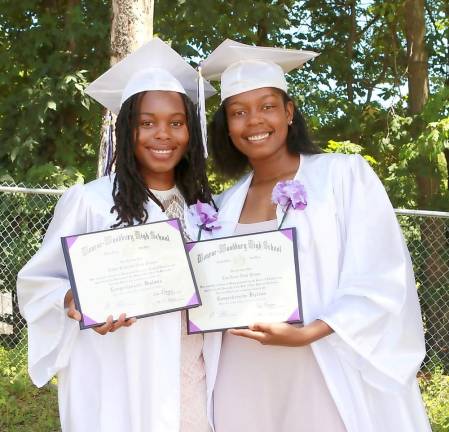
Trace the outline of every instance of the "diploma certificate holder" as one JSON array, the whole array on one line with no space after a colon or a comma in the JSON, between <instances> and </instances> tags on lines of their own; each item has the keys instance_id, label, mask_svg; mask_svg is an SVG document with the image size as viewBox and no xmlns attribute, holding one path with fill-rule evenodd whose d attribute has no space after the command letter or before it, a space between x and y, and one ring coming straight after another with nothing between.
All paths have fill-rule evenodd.
<instances>
[{"instance_id":1,"label":"diploma certificate holder","mask_svg":"<svg viewBox=\"0 0 449 432\"><path fill-rule=\"evenodd\" d=\"M181 232L181 226L178 219L171 219L152 223L70 236L61 238L63 250L75 303L82 316L80 323L81 330L103 324L110 314L116 319L122 313L126 313L127 318L135 317L140 318L195 307L201 304L195 279Z\"/></svg>"},{"instance_id":2,"label":"diploma certificate holder","mask_svg":"<svg viewBox=\"0 0 449 432\"><path fill-rule=\"evenodd\" d=\"M202 306L187 312L188 323L187 328L189 334L226 330L230 328L246 328L254 322L278 322L303 323L295 227L280 230L213 239L197 242L187 243L187 246L202 302Z\"/></svg>"}]
</instances>

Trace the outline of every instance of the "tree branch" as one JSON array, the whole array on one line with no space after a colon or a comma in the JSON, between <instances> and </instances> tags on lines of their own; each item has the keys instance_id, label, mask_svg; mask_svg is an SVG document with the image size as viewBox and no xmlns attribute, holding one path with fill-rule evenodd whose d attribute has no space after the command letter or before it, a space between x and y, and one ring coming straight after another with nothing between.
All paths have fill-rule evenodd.
<instances>
[{"instance_id":1,"label":"tree branch","mask_svg":"<svg viewBox=\"0 0 449 432\"><path fill-rule=\"evenodd\" d=\"M431 9L430 9L427 1L424 1L425 8L427 13L429 17L431 22L432 22L435 32L438 33L438 30L435 19L432 13Z\"/></svg>"},{"instance_id":2,"label":"tree branch","mask_svg":"<svg viewBox=\"0 0 449 432\"><path fill-rule=\"evenodd\" d=\"M379 20L380 16L377 14L372 17L372 18L366 25L366 26L356 33L356 37L357 41L361 36L366 33L366 32L373 24Z\"/></svg>"}]
</instances>

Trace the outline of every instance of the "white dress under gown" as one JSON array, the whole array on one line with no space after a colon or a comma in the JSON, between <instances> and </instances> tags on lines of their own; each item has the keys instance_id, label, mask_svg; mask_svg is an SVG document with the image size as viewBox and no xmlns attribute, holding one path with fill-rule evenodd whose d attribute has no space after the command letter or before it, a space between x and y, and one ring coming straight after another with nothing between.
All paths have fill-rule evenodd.
<instances>
[{"instance_id":1,"label":"white dress under gown","mask_svg":"<svg viewBox=\"0 0 449 432\"><path fill-rule=\"evenodd\" d=\"M186 312L182 310L181 325L181 365L180 388L180 432L210 432L211 428L208 422L206 406L207 406L206 379L203 354L203 334L187 335L187 329ZM187 235L187 230L184 215L184 200L178 189L176 187L166 191L151 190L155 196L159 199L163 206L168 217L172 218L179 217L186 240L192 240Z\"/></svg>"},{"instance_id":2,"label":"white dress under gown","mask_svg":"<svg viewBox=\"0 0 449 432\"><path fill-rule=\"evenodd\" d=\"M20 311L27 321L28 331L28 365L31 379L38 386L42 386L57 374L60 418L63 432L168 432L193 431L189 421L199 417L201 426L196 430L209 431L212 421L211 402L220 346L220 334L213 334L191 339L182 332L181 311L140 319L129 328L122 328L103 336L91 330L80 330L78 322L68 318L64 305L64 297L70 287L59 237L107 229L116 222L116 214L109 211L113 205L112 192L113 176L98 179L85 185L76 185L66 191L59 201L40 249L19 273L17 286ZM151 199L146 205L150 223L168 218ZM182 383L193 385L193 394L200 393L191 412L183 404L190 399L192 392L181 390ZM191 374L181 368L181 358L201 369ZM187 234L192 238L196 237L197 229L187 224ZM204 405L208 405L207 420ZM194 344L185 349L190 341ZM184 204L184 215L188 210Z\"/></svg>"},{"instance_id":3,"label":"white dress under gown","mask_svg":"<svg viewBox=\"0 0 449 432\"><path fill-rule=\"evenodd\" d=\"M288 432L293 431L316 432L346 432L335 403L330 394L312 350L310 346L292 348L263 345L256 341L226 333L223 338L217 378L214 391L215 417L215 427L217 432ZM237 224L235 235L273 230L277 229L277 220L251 224ZM293 397L296 403L288 403Z\"/></svg>"},{"instance_id":4,"label":"white dress under gown","mask_svg":"<svg viewBox=\"0 0 449 432\"><path fill-rule=\"evenodd\" d=\"M334 333L311 344L313 359L308 356L308 365L317 364L347 432L430 432L430 427L422 401L416 377L425 353L423 327L410 257L392 207L380 181L364 159L357 155L328 154L300 155L300 166L294 178L304 185L307 195L307 207L303 210L288 210L283 227L296 227L303 313L305 325L321 318L333 329ZM301 363L307 351L291 348L261 346L226 336L216 389L215 408L218 429L227 413L235 430L250 432L263 430L264 421L278 424L271 430L277 432L310 432L301 424L301 405L309 407L314 396L312 388L299 388L290 381L295 370L301 375ZM218 224L222 229L204 233L204 238L234 235L252 178L251 172L216 199L219 210ZM282 426L282 419L272 418L268 401L261 407L251 401L245 403L239 393L254 401L266 396L272 389L274 394L271 403L278 413L283 403L286 415L297 412L297 423L291 422L288 428ZM323 385L319 384L319 394L324 406L330 408ZM284 214L279 205L276 210L277 224L283 219ZM272 371L263 375L258 360ZM292 371L285 370L278 359L292 367ZM287 385L282 389L276 383L277 377ZM250 367L254 367L254 375L238 376L243 372L251 374ZM317 416L326 415L320 410L313 409ZM253 362L249 365L238 365L249 360ZM240 403L248 409L245 413ZM233 432L230 427L223 432Z\"/></svg>"}]
</instances>

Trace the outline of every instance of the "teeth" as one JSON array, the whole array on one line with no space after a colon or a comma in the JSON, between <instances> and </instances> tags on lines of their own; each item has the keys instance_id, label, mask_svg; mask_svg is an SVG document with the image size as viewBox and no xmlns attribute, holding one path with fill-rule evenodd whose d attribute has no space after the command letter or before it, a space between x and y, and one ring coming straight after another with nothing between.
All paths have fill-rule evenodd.
<instances>
[{"instance_id":1,"label":"teeth","mask_svg":"<svg viewBox=\"0 0 449 432\"><path fill-rule=\"evenodd\" d=\"M250 136L247 139L250 141L255 141L264 139L268 137L269 135L269 133L266 133L262 134Z\"/></svg>"},{"instance_id":2,"label":"teeth","mask_svg":"<svg viewBox=\"0 0 449 432\"><path fill-rule=\"evenodd\" d=\"M159 154L168 154L172 152L172 150L171 149L167 150L160 150L152 149L151 148L152 152Z\"/></svg>"}]
</instances>

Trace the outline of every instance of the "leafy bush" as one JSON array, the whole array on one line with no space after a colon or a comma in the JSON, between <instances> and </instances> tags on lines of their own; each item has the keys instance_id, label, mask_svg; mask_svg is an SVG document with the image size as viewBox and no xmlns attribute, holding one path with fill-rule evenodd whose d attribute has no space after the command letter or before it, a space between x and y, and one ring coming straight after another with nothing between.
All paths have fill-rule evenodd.
<instances>
[{"instance_id":1,"label":"leafy bush","mask_svg":"<svg viewBox=\"0 0 449 432\"><path fill-rule=\"evenodd\" d=\"M0 346L0 430L6 432L53 432L60 431L57 403L57 394L55 382L50 383L41 389L36 388L31 382L27 374L26 366L17 366L17 358L21 356L26 350L24 345L24 341L13 349L8 350ZM26 364L25 358L20 364Z\"/></svg>"},{"instance_id":2,"label":"leafy bush","mask_svg":"<svg viewBox=\"0 0 449 432\"><path fill-rule=\"evenodd\" d=\"M420 386L425 406L432 425L432 432L449 432L449 376L443 374L443 370L441 368L437 367L429 377L424 377L420 379Z\"/></svg>"},{"instance_id":3,"label":"leafy bush","mask_svg":"<svg viewBox=\"0 0 449 432\"><path fill-rule=\"evenodd\" d=\"M55 432L60 430L57 406L56 380L41 389L37 389L29 380L25 365L17 368L16 364L26 364L25 360L17 363L18 358L25 352L25 340L14 349L8 350L0 346L0 430L6 432ZM436 368L432 374L427 374L420 378L420 385L424 403L432 425L432 432L449 432L449 376L445 375L441 368Z\"/></svg>"}]
</instances>

